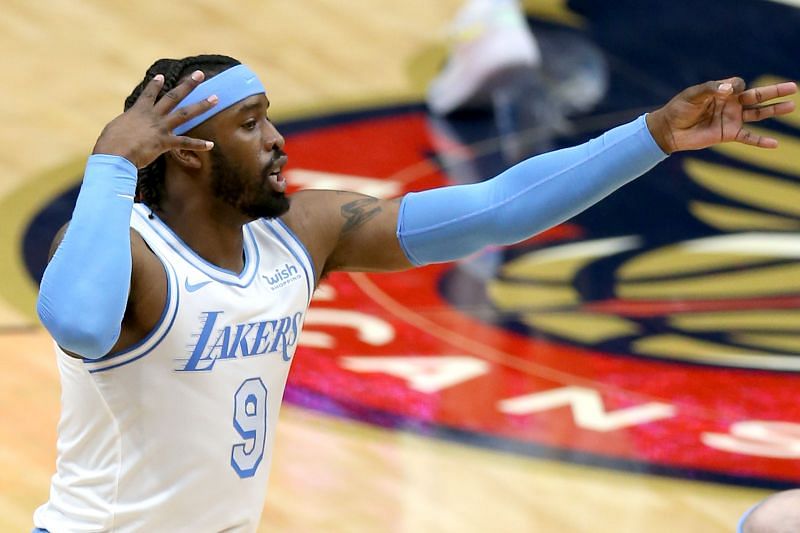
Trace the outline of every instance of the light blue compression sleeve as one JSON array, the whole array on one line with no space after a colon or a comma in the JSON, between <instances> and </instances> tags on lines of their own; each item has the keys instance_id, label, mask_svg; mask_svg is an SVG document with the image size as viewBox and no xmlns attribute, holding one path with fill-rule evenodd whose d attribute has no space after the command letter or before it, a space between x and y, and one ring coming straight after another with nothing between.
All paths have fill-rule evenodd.
<instances>
[{"instance_id":1,"label":"light blue compression sleeve","mask_svg":"<svg viewBox=\"0 0 800 533\"><path fill-rule=\"evenodd\" d=\"M46 269L41 283L37 307L40 320L61 347L84 357L95 359L107 354L118 340L129 294L132 268L130 237L130 222L137 179L137 168L123 157L108 155L91 155L88 161L83 181L70 224L62 241Z\"/></svg>"},{"instance_id":2,"label":"light blue compression sleeve","mask_svg":"<svg viewBox=\"0 0 800 533\"><path fill-rule=\"evenodd\" d=\"M540 155L519 163L492 179L481 183L446 187L406 195L402 201L397 228L397 237L408 259L416 265L449 261L466 256L487 246L519 242L574 216L647 171L667 157L654 140L648 129L643 115L633 122L614 128L601 136L581 145Z\"/></svg>"}]
</instances>

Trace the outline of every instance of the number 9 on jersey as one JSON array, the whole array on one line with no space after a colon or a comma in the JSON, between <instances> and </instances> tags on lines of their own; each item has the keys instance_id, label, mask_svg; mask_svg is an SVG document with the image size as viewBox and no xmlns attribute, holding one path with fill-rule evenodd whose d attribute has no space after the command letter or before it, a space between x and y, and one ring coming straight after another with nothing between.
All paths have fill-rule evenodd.
<instances>
[{"instance_id":1,"label":"number 9 on jersey","mask_svg":"<svg viewBox=\"0 0 800 533\"><path fill-rule=\"evenodd\" d=\"M233 426L245 442L233 445L231 452L231 465L240 478L254 477L264 453L265 441L267 426L267 389L260 378L250 378L243 382L234 395L234 407Z\"/></svg>"}]
</instances>

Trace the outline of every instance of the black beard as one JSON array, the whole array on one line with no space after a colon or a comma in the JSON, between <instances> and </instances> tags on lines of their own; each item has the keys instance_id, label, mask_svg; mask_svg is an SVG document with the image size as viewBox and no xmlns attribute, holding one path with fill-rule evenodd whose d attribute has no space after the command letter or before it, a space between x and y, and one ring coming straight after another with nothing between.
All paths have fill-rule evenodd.
<instances>
[{"instance_id":1,"label":"black beard","mask_svg":"<svg viewBox=\"0 0 800 533\"><path fill-rule=\"evenodd\" d=\"M219 150L211 150L211 191L218 198L252 219L265 218L276 218L286 213L289 208L289 200L284 193L274 191L263 182L268 180L269 167L265 169L261 177L249 176L237 165L231 162Z\"/></svg>"}]
</instances>

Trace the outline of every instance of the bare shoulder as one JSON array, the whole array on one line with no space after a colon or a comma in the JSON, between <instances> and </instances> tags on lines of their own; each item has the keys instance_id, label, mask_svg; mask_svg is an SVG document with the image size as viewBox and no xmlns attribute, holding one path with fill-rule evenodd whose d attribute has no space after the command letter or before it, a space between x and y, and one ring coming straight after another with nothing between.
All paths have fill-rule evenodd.
<instances>
[{"instance_id":1,"label":"bare shoulder","mask_svg":"<svg viewBox=\"0 0 800 533\"><path fill-rule=\"evenodd\" d=\"M304 190L291 195L289 211L280 218L304 243L308 247L314 239L319 239L321 231L324 235L326 229L330 229L333 234L332 228L326 228L325 221L331 216L331 212L335 209L334 202L337 192L326 190Z\"/></svg>"},{"instance_id":2,"label":"bare shoulder","mask_svg":"<svg viewBox=\"0 0 800 533\"><path fill-rule=\"evenodd\" d=\"M167 303L168 284L166 267L140 234L132 227L130 231L131 241L132 266L131 287L127 309L123 321L120 339L114 351L124 350L138 342L155 328Z\"/></svg>"},{"instance_id":3,"label":"bare shoulder","mask_svg":"<svg viewBox=\"0 0 800 533\"><path fill-rule=\"evenodd\" d=\"M290 210L281 219L299 236L304 236L311 240L330 238L353 230L364 224L384 211L387 201L353 192L326 190L303 190L292 195Z\"/></svg>"},{"instance_id":4,"label":"bare shoulder","mask_svg":"<svg viewBox=\"0 0 800 533\"><path fill-rule=\"evenodd\" d=\"M280 218L300 240L310 253L314 266L317 283L326 271L325 266L339 232L338 224L335 219L336 207L338 195L336 191L322 190L305 190L292 194L289 211Z\"/></svg>"},{"instance_id":5,"label":"bare shoulder","mask_svg":"<svg viewBox=\"0 0 800 533\"><path fill-rule=\"evenodd\" d=\"M401 251L396 238L396 228L400 199L380 199L353 192L320 190L306 190L292 195L290 210L282 219L306 246L315 263L318 279L331 271L341 270L362 271L380 271L404 269L411 266Z\"/></svg>"}]
</instances>

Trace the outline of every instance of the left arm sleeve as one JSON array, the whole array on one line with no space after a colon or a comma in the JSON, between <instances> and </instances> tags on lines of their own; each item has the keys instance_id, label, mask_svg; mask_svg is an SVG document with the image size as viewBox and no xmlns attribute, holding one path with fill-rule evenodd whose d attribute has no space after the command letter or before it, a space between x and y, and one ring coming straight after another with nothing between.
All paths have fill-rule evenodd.
<instances>
[{"instance_id":1,"label":"left arm sleeve","mask_svg":"<svg viewBox=\"0 0 800 533\"><path fill-rule=\"evenodd\" d=\"M71 222L62 241L44 272L37 303L37 311L42 323L61 347L86 358L97 359L110 351L119 338L131 285L132 263L130 236L130 222L137 180L137 167L122 157L96 153L90 157Z\"/></svg>"},{"instance_id":2,"label":"left arm sleeve","mask_svg":"<svg viewBox=\"0 0 800 533\"><path fill-rule=\"evenodd\" d=\"M517 164L496 177L482 183L447 187L409 194L402 201L397 226L397 237L406 256L415 265L450 261L473 253L488 245L512 244L530 237L570 218L596 203L620 187L646 172L667 157L654 140L642 115L637 120L610 130L601 136L581 145L540 155Z\"/></svg>"}]
</instances>

